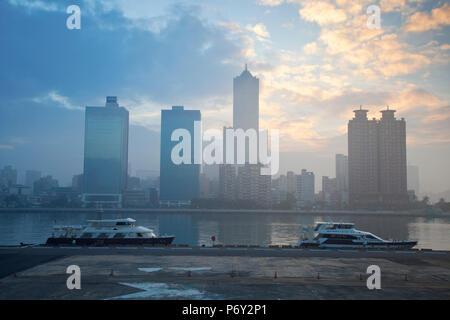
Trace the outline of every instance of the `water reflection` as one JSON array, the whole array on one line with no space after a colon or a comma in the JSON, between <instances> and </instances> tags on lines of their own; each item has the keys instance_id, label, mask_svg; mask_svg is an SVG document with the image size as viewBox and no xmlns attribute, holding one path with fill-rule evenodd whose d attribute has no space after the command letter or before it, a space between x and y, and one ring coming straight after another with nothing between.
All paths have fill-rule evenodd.
<instances>
[{"instance_id":1,"label":"water reflection","mask_svg":"<svg viewBox=\"0 0 450 320\"><path fill-rule=\"evenodd\" d=\"M131 217L137 219L137 224L151 228L160 234L172 234L176 236L174 243L194 245L211 245L211 236L216 236L216 243L227 244L261 245L274 244L292 244L297 242L301 224L312 224L318 221L330 221L330 217L311 215L301 215L293 213L188 213L184 212L136 213L115 212L117 213L103 213L102 218L107 219L125 217ZM335 222L354 222L357 229L371 232L385 239L410 239L419 241L419 247L450 250L450 217L408 217L396 215L390 216L366 216L345 215L331 218ZM98 219L97 213L73 213L67 212L53 213L0 213L0 244L7 245L17 244L21 242L30 243L43 243L51 233L54 224L85 224L87 219Z\"/></svg>"}]
</instances>

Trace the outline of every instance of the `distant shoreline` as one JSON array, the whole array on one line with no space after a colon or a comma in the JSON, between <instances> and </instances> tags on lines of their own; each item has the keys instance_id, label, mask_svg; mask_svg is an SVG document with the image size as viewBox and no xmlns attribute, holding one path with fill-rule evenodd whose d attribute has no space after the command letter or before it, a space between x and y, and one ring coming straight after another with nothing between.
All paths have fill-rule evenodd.
<instances>
[{"instance_id":1,"label":"distant shoreline","mask_svg":"<svg viewBox=\"0 0 450 320\"><path fill-rule=\"evenodd\" d=\"M149 209L126 208L122 209L104 209L103 214L122 212L123 213L143 214L148 213L175 213L179 214L190 213L221 213L225 214L230 213L257 214L263 214L267 213L276 214L281 214L314 215L341 215L386 216L406 216L429 217L450 217L450 213L428 213L423 210L397 211L387 211L349 210L311 210L307 211L295 210L281 210L247 209L191 209L185 208ZM49 213L58 212L71 213L97 213L97 209L93 208L0 208L0 214L9 213Z\"/></svg>"}]
</instances>

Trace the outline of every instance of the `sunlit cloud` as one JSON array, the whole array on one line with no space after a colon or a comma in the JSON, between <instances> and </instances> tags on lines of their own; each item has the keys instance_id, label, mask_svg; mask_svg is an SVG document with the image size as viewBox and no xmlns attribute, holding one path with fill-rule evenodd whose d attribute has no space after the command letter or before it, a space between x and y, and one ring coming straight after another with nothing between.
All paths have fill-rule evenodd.
<instances>
[{"instance_id":1,"label":"sunlit cloud","mask_svg":"<svg viewBox=\"0 0 450 320\"><path fill-rule=\"evenodd\" d=\"M446 3L441 7L433 9L430 13L426 12L417 12L410 16L404 28L407 32L422 32L432 30L441 29L442 27L450 25L450 3Z\"/></svg>"}]
</instances>

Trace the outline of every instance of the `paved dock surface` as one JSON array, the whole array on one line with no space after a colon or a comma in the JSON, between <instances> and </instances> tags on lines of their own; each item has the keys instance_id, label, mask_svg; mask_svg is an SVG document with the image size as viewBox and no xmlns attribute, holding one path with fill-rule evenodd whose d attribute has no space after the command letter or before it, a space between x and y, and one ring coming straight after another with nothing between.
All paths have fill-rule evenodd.
<instances>
[{"instance_id":1,"label":"paved dock surface","mask_svg":"<svg viewBox=\"0 0 450 320\"><path fill-rule=\"evenodd\" d=\"M417 251L379 251L371 252L351 250L308 250L272 248L228 248L211 249L198 247L192 248L41 248L0 248L1 275L0 284L0 299L450 299L450 256L447 252ZM76 264L81 268L81 290L69 290L66 286L66 267ZM381 290L368 290L366 284L368 265L378 265L381 269Z\"/></svg>"}]
</instances>

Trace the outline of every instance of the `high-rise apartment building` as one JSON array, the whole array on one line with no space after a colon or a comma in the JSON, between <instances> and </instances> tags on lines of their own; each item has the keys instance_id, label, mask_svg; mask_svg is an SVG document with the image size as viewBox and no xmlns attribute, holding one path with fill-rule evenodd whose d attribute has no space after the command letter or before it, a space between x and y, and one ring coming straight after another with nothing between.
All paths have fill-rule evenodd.
<instances>
[{"instance_id":1,"label":"high-rise apartment building","mask_svg":"<svg viewBox=\"0 0 450 320\"><path fill-rule=\"evenodd\" d=\"M296 191L295 196L296 194L297 203L300 207L313 205L315 201L315 177L313 172L309 172L305 169L302 169L301 174L295 176L296 180Z\"/></svg>"},{"instance_id":2,"label":"high-rise apartment building","mask_svg":"<svg viewBox=\"0 0 450 320\"><path fill-rule=\"evenodd\" d=\"M367 118L367 110L360 109L355 111L355 117L349 121L348 128L349 198L351 206L358 207L392 207L404 205L408 200L406 185L406 128L404 119L398 120L394 117L395 110L383 110L381 120Z\"/></svg>"},{"instance_id":3,"label":"high-rise apartment building","mask_svg":"<svg viewBox=\"0 0 450 320\"><path fill-rule=\"evenodd\" d=\"M386 110L381 110L382 116L378 124L379 166L379 191L382 197L382 204L389 206L394 206L401 205L408 202L407 185L407 169L406 146L406 123L404 119L397 120L395 117L395 110L389 110L389 106Z\"/></svg>"},{"instance_id":4,"label":"high-rise apartment building","mask_svg":"<svg viewBox=\"0 0 450 320\"><path fill-rule=\"evenodd\" d=\"M236 189L237 185L236 176L236 166L231 164L221 164L219 168L219 197L226 200L234 200L236 197Z\"/></svg>"}]
</instances>

